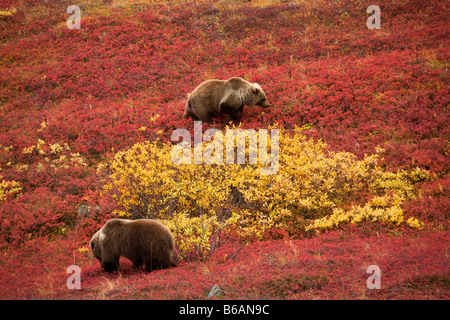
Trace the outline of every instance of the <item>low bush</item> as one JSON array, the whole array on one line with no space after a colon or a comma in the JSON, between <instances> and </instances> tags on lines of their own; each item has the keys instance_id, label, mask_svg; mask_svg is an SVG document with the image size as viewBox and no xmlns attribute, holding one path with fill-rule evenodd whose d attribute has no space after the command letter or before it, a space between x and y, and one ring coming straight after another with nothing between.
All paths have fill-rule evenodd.
<instances>
[{"instance_id":1,"label":"low bush","mask_svg":"<svg viewBox=\"0 0 450 320\"><path fill-rule=\"evenodd\" d=\"M423 224L413 217L405 221L401 206L404 200L414 197L413 182L430 179L430 174L418 168L410 172L403 170L392 172L385 171L378 164L380 154L367 155L359 161L353 153L328 151L326 143L305 138L299 127L290 132L282 129L268 128L279 132L279 153L273 136L265 145L260 132L257 142L270 147L271 165L278 161L274 174L263 175L261 169L269 169L267 160L260 151L256 163L251 164L250 139L245 138L247 132L238 128L226 128L226 135L218 130L212 142L204 142L192 148L187 146L187 163L176 164L178 150L183 151L181 147L166 143L148 142L135 144L132 148L117 153L109 168L109 178L106 182L104 191L112 196L122 208L115 211L116 215L134 218L150 218L159 219L169 226L177 239L178 248L182 258L189 257L205 258L220 240L220 236L228 230L234 230L241 237L262 239L267 237L268 230L281 229L293 236L301 236L308 232L334 228L347 222L356 223L363 221L371 221L388 226L406 225L419 229ZM225 147L223 137L228 137L229 130L233 130L237 139L233 143L233 149ZM236 157L245 145L245 164L236 163ZM208 164L211 159L229 159L228 150L234 151L229 164L218 161ZM200 152L204 156L200 164L195 153Z\"/></svg>"}]
</instances>

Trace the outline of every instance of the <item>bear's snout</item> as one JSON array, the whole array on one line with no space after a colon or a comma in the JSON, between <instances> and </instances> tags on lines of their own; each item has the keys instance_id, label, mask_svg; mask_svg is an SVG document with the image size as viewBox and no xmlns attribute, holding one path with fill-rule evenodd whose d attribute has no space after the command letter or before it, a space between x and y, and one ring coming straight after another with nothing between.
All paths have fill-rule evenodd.
<instances>
[{"instance_id":1,"label":"bear's snout","mask_svg":"<svg viewBox=\"0 0 450 320\"><path fill-rule=\"evenodd\" d=\"M267 100L263 100L265 101L260 101L262 102L258 103L258 107L259 106L263 108L269 108L271 106L269 102Z\"/></svg>"}]
</instances>

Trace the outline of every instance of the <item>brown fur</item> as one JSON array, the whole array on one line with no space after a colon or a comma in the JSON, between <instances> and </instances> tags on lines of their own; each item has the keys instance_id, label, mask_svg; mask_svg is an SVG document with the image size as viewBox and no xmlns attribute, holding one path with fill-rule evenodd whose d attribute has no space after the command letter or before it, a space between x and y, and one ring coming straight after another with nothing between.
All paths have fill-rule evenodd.
<instances>
[{"instance_id":1,"label":"brown fur","mask_svg":"<svg viewBox=\"0 0 450 320\"><path fill-rule=\"evenodd\" d=\"M145 269L148 271L176 266L173 262L174 240L172 235L167 227L155 220L147 219L134 220L118 219L109 219L104 225L92 238L90 243L94 256L99 259L102 267L105 271L109 272L118 270L120 256L130 259L136 268L145 264Z\"/></svg>"},{"instance_id":2,"label":"brown fur","mask_svg":"<svg viewBox=\"0 0 450 320\"><path fill-rule=\"evenodd\" d=\"M230 115L232 119L240 120L245 105L250 106L259 106L265 108L270 107L264 92L257 83L251 83L239 77L234 77L227 80L208 80L202 83L197 87L193 91L189 96L183 117L187 118L191 117L195 120L201 120L204 122L208 122L220 113L226 113Z\"/></svg>"}]
</instances>

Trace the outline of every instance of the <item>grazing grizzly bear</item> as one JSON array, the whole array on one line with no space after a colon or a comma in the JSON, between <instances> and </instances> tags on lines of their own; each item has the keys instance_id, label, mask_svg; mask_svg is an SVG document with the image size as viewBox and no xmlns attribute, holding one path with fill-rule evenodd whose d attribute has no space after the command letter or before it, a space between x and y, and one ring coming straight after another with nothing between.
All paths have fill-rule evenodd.
<instances>
[{"instance_id":1,"label":"grazing grizzly bear","mask_svg":"<svg viewBox=\"0 0 450 320\"><path fill-rule=\"evenodd\" d=\"M145 264L145 269L148 271L176 266L173 262L174 240L172 235L167 227L155 220L147 219L134 220L120 219L109 219L103 226L91 239L90 245L94 255L100 262L105 271L110 272L118 270L120 256L130 259L136 268Z\"/></svg>"},{"instance_id":2,"label":"grazing grizzly bear","mask_svg":"<svg viewBox=\"0 0 450 320\"><path fill-rule=\"evenodd\" d=\"M259 106L265 108L270 107L264 92L257 83L251 83L239 77L234 77L227 80L207 80L195 88L188 98L183 117L186 118L191 117L195 120L201 120L204 122L210 122L211 118L216 116L220 113L226 113L230 115L232 119L240 120L245 105L250 106Z\"/></svg>"}]
</instances>

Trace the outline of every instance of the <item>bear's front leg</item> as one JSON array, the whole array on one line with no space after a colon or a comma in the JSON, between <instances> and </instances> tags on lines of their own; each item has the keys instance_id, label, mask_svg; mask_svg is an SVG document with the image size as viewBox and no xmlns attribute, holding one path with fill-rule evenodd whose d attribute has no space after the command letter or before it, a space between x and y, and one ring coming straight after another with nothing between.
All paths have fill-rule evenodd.
<instances>
[{"instance_id":1,"label":"bear's front leg","mask_svg":"<svg viewBox=\"0 0 450 320\"><path fill-rule=\"evenodd\" d=\"M111 272L118 271L119 266L118 263L110 262L103 262L101 263L103 268L106 272Z\"/></svg>"},{"instance_id":2,"label":"bear's front leg","mask_svg":"<svg viewBox=\"0 0 450 320\"><path fill-rule=\"evenodd\" d=\"M133 261L133 265L134 269L137 269L135 270L139 269L139 267L143 265L143 263L142 259L137 259Z\"/></svg>"}]
</instances>

